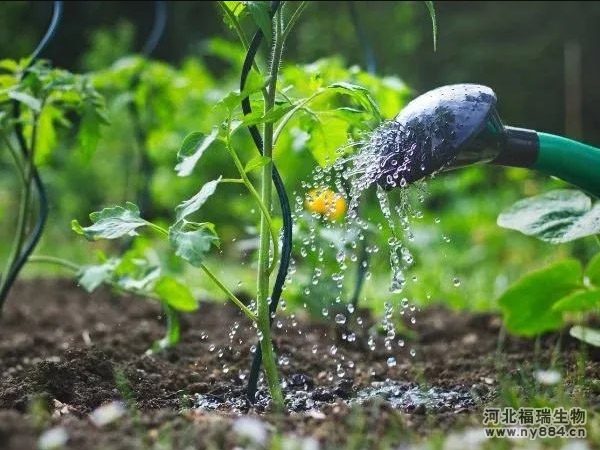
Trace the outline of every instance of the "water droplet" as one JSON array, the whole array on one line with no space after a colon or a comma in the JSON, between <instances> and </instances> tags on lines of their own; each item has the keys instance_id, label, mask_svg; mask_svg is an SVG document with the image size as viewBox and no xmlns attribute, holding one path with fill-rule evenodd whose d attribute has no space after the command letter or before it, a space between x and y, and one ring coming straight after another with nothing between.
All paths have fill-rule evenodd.
<instances>
[{"instance_id":1,"label":"water droplet","mask_svg":"<svg viewBox=\"0 0 600 450\"><path fill-rule=\"evenodd\" d=\"M415 357L416 355L416 350L413 348L411 348L409 352L409 353L411 357Z\"/></svg>"},{"instance_id":2,"label":"water droplet","mask_svg":"<svg viewBox=\"0 0 600 450\"><path fill-rule=\"evenodd\" d=\"M460 279L455 277L453 280L453 286L458 287L459 287L461 283Z\"/></svg>"},{"instance_id":3,"label":"water droplet","mask_svg":"<svg viewBox=\"0 0 600 450\"><path fill-rule=\"evenodd\" d=\"M346 316L342 314L337 314L335 317L335 322L338 324L344 324L346 321Z\"/></svg>"},{"instance_id":4,"label":"water droplet","mask_svg":"<svg viewBox=\"0 0 600 450\"><path fill-rule=\"evenodd\" d=\"M396 366L397 363L395 358L394 357L390 357L387 359L387 363L388 367L392 367Z\"/></svg>"}]
</instances>

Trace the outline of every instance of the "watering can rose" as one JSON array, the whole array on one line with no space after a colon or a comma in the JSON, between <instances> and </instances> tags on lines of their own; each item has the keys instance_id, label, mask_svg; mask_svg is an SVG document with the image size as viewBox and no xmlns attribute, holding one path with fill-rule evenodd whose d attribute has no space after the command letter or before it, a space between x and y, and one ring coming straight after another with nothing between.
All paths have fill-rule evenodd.
<instances>
[{"instance_id":1,"label":"watering can rose","mask_svg":"<svg viewBox=\"0 0 600 450\"><path fill-rule=\"evenodd\" d=\"M305 204L306 209L311 212L319 214L329 220L334 221L344 216L346 209L346 202L342 195L324 187L323 189L314 189L309 191Z\"/></svg>"}]
</instances>

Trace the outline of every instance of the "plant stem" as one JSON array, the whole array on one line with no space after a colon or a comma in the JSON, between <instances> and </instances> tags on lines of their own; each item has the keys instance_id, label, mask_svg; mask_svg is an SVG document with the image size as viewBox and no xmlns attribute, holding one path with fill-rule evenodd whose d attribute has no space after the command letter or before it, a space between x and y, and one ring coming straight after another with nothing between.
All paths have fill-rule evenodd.
<instances>
[{"instance_id":1,"label":"plant stem","mask_svg":"<svg viewBox=\"0 0 600 450\"><path fill-rule=\"evenodd\" d=\"M56 257L43 255L33 255L28 258L28 262L33 263L47 263L57 265L76 273L81 269L81 266L64 259Z\"/></svg>"},{"instance_id":2,"label":"plant stem","mask_svg":"<svg viewBox=\"0 0 600 450\"><path fill-rule=\"evenodd\" d=\"M248 177L240 160L237 154L231 145L230 138L231 133L228 133L226 147L231 156L238 171L246 187L254 198L262 213L261 218L265 218L266 220L273 243L273 257L272 262L268 269L269 275L273 272L279 256L279 241L278 236L272 224L272 223L269 211L270 207L270 201L268 208L261 196L256 190ZM268 164L272 167L272 161Z\"/></svg>"},{"instance_id":3,"label":"plant stem","mask_svg":"<svg viewBox=\"0 0 600 450\"><path fill-rule=\"evenodd\" d=\"M273 403L279 409L284 409L284 400L277 369L271 334L271 321L269 303L269 260L270 246L269 235L270 229L268 215L262 214L260 225L260 238L257 285L258 325L261 335L260 344L263 356L263 365ZM265 99L265 115L274 108L278 72L283 48L281 16L281 8L279 8L274 19L274 45L269 73L270 79L267 88L268 95ZM263 156L270 158L269 162L262 168L261 179L261 199L268 212L272 206L273 136L274 128L272 123L265 123L264 128Z\"/></svg>"},{"instance_id":4,"label":"plant stem","mask_svg":"<svg viewBox=\"0 0 600 450\"><path fill-rule=\"evenodd\" d=\"M37 133L37 128L38 116L34 113L30 149L26 148L22 149L24 158L23 179L23 183L20 202L14 241L9 256L5 272L0 285L0 291L5 291L6 285L11 279L10 272L13 272L13 267L21 252L27 233L30 212L31 192L34 168L35 148ZM20 129L15 132L22 132Z\"/></svg>"},{"instance_id":5,"label":"plant stem","mask_svg":"<svg viewBox=\"0 0 600 450\"><path fill-rule=\"evenodd\" d=\"M200 266L209 278L225 293L228 297L249 319L255 323L257 323L258 319L256 315L234 295L218 278L206 265L202 264Z\"/></svg>"}]
</instances>

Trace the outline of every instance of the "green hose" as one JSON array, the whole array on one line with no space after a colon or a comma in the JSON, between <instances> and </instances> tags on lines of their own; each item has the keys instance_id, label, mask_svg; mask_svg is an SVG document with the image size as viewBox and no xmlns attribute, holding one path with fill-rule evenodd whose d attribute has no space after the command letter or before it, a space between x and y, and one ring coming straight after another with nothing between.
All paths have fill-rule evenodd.
<instances>
[{"instance_id":1,"label":"green hose","mask_svg":"<svg viewBox=\"0 0 600 450\"><path fill-rule=\"evenodd\" d=\"M595 196L600 198L600 149L564 137L538 132L539 142L539 152L538 157L532 168L552 176L559 178L575 185Z\"/></svg>"}]
</instances>

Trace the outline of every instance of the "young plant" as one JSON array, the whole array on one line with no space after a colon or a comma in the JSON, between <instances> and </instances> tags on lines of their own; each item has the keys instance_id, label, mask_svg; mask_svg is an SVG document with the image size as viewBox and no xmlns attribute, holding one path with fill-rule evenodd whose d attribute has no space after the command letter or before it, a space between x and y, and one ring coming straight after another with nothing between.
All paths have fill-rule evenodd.
<instances>
[{"instance_id":1,"label":"young plant","mask_svg":"<svg viewBox=\"0 0 600 450\"><path fill-rule=\"evenodd\" d=\"M503 311L506 328L513 333L530 336L557 329L564 325L565 313L575 313L581 319L584 314L598 311L600 307L600 253L596 253L584 269L578 260L572 258L557 262L545 268L525 276L508 288L499 299L499 304ZM525 234L556 245L591 236L599 243L598 236L600 232L600 203L593 204L591 198L579 190L560 189L548 192L538 196L520 200L499 215L498 224L503 227L517 230ZM570 334L593 345L600 346L597 331L577 325L570 330Z\"/></svg>"},{"instance_id":2,"label":"young plant","mask_svg":"<svg viewBox=\"0 0 600 450\"><path fill-rule=\"evenodd\" d=\"M0 284L0 309L4 303L6 297L20 270L39 240L48 211L46 195L38 169L39 165L47 161L58 144L59 128L71 127L71 118L79 116L78 133L80 148L87 153L92 152L98 142L100 125L106 123L103 99L93 88L88 79L62 70L51 68L47 62L27 59L20 61L6 60L0 61L0 146L7 150L13 161L21 189L14 235L10 252ZM34 197L37 192L37 208Z\"/></svg>"}]
</instances>

